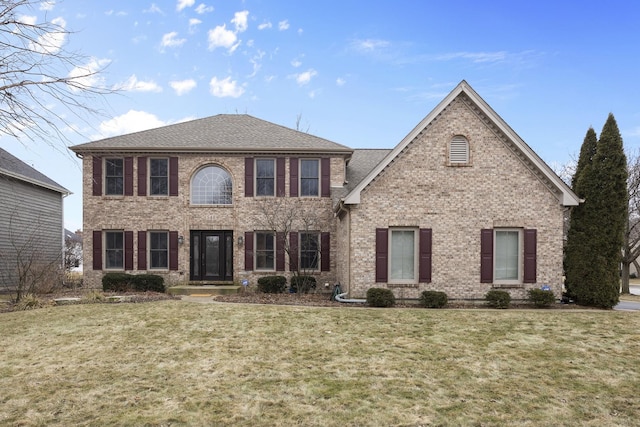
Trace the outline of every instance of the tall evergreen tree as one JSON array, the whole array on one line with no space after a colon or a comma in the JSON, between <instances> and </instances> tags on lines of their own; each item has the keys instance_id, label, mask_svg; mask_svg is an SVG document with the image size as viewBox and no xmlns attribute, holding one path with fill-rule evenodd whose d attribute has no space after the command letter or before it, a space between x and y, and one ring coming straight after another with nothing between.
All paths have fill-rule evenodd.
<instances>
[{"instance_id":1,"label":"tall evergreen tree","mask_svg":"<svg viewBox=\"0 0 640 427\"><path fill-rule=\"evenodd\" d=\"M585 151L585 159L573 179L574 189L579 196L585 199L584 203L574 209L569 230L565 261L567 284L567 291L581 304L610 308L617 304L619 299L621 249L623 245L628 213L627 168L622 139L614 117L611 113L603 128L594 153L590 147L593 143L592 128L587 133L581 154ZM589 152L593 153L590 162L585 160Z\"/></svg>"}]
</instances>

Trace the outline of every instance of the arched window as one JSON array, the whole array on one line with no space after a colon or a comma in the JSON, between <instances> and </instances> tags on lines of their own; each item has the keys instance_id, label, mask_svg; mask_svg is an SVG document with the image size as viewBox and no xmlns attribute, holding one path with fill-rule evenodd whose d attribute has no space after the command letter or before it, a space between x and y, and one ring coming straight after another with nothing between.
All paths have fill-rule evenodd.
<instances>
[{"instance_id":1,"label":"arched window","mask_svg":"<svg viewBox=\"0 0 640 427\"><path fill-rule=\"evenodd\" d=\"M449 164L469 164L469 144L466 138L460 135L456 135L451 139L449 147Z\"/></svg>"},{"instance_id":2,"label":"arched window","mask_svg":"<svg viewBox=\"0 0 640 427\"><path fill-rule=\"evenodd\" d=\"M210 165L199 170L193 177L191 187L191 204L198 205L223 205L232 203L232 182L230 174L225 170L218 166Z\"/></svg>"}]
</instances>

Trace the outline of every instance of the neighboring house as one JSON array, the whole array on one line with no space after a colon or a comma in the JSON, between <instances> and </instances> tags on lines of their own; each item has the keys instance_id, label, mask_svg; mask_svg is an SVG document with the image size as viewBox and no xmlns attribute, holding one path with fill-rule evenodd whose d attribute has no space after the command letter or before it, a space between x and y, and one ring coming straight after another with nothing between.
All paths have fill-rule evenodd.
<instances>
[{"instance_id":1,"label":"neighboring house","mask_svg":"<svg viewBox=\"0 0 640 427\"><path fill-rule=\"evenodd\" d=\"M83 260L82 231L78 229L75 233L65 228L64 232L65 236L64 237L65 245L64 262L66 271L76 273L82 273L83 269Z\"/></svg>"},{"instance_id":2,"label":"neighboring house","mask_svg":"<svg viewBox=\"0 0 640 427\"><path fill-rule=\"evenodd\" d=\"M315 275L319 283L339 283L353 297L363 297L370 287L389 287L398 297L415 298L426 289L444 290L451 298L482 298L490 288L508 289L514 298L524 298L526 289L549 285L559 298L562 290L562 231L564 210L579 203L577 197L464 80L392 150L356 150L246 115L220 115L80 145L70 148L83 158L84 183L85 283L99 287L102 275L107 271L152 272L164 275L169 284L182 282L227 283L246 279L253 285L261 275L285 274L302 269ZM290 230L269 227L267 219L281 215L283 205L293 212ZM325 220L304 221L310 211Z\"/></svg>"},{"instance_id":3,"label":"neighboring house","mask_svg":"<svg viewBox=\"0 0 640 427\"><path fill-rule=\"evenodd\" d=\"M11 289L18 281L19 276L35 275L35 269L56 267L61 267L64 237L63 212L63 199L71 192L4 150L0 148L0 222L0 289Z\"/></svg>"}]
</instances>

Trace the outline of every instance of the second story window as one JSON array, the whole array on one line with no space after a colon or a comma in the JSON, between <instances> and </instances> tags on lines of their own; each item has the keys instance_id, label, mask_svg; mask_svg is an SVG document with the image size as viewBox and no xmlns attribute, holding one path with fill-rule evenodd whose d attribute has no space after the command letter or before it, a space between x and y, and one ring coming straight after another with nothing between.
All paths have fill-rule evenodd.
<instances>
[{"instance_id":1,"label":"second story window","mask_svg":"<svg viewBox=\"0 0 640 427\"><path fill-rule=\"evenodd\" d=\"M152 158L149 162L150 171L149 178L149 187L150 195L160 196L164 196L168 195L169 164L168 159L160 159Z\"/></svg>"},{"instance_id":2,"label":"second story window","mask_svg":"<svg viewBox=\"0 0 640 427\"><path fill-rule=\"evenodd\" d=\"M256 159L255 165L256 169L256 196L274 196L275 192L275 163L274 159Z\"/></svg>"},{"instance_id":3,"label":"second story window","mask_svg":"<svg viewBox=\"0 0 640 427\"><path fill-rule=\"evenodd\" d=\"M124 195L124 175L123 158L107 158L105 161L105 195Z\"/></svg>"},{"instance_id":4,"label":"second story window","mask_svg":"<svg viewBox=\"0 0 640 427\"><path fill-rule=\"evenodd\" d=\"M300 196L310 196L315 197L319 196L319 159L300 159Z\"/></svg>"},{"instance_id":5,"label":"second story window","mask_svg":"<svg viewBox=\"0 0 640 427\"><path fill-rule=\"evenodd\" d=\"M232 183L230 174L222 168L214 165L210 165L199 170L192 179L191 194L191 204L198 205L228 205L232 204Z\"/></svg>"}]
</instances>

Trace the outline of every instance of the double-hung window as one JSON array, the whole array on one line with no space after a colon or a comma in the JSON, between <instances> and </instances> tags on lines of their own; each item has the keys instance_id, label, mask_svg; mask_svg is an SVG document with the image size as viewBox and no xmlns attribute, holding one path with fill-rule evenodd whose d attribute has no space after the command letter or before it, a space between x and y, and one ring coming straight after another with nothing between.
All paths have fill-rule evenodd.
<instances>
[{"instance_id":1,"label":"double-hung window","mask_svg":"<svg viewBox=\"0 0 640 427\"><path fill-rule=\"evenodd\" d=\"M315 197L319 196L319 186L320 176L319 159L300 159L300 196L308 196Z\"/></svg>"},{"instance_id":2,"label":"double-hung window","mask_svg":"<svg viewBox=\"0 0 640 427\"><path fill-rule=\"evenodd\" d=\"M513 229L494 229L494 280L497 282L519 282L521 279L522 252L521 239L521 230Z\"/></svg>"},{"instance_id":3,"label":"double-hung window","mask_svg":"<svg viewBox=\"0 0 640 427\"><path fill-rule=\"evenodd\" d=\"M151 158L149 161L150 170L149 179L149 194L153 196L167 196L169 191L169 186L168 182L169 178L169 160L166 158Z\"/></svg>"},{"instance_id":4,"label":"double-hung window","mask_svg":"<svg viewBox=\"0 0 640 427\"><path fill-rule=\"evenodd\" d=\"M168 269L169 265L168 261L169 259L169 245L168 232L164 231L151 231L149 234L149 246L150 268L153 269Z\"/></svg>"},{"instance_id":5,"label":"double-hung window","mask_svg":"<svg viewBox=\"0 0 640 427\"><path fill-rule=\"evenodd\" d=\"M273 232L255 232L255 270L275 270L275 236Z\"/></svg>"},{"instance_id":6,"label":"double-hung window","mask_svg":"<svg viewBox=\"0 0 640 427\"><path fill-rule=\"evenodd\" d=\"M316 270L319 268L320 246L319 233L315 232L302 232L300 235L300 266L301 270Z\"/></svg>"},{"instance_id":7,"label":"double-hung window","mask_svg":"<svg viewBox=\"0 0 640 427\"><path fill-rule=\"evenodd\" d=\"M123 158L107 158L105 161L105 195L124 195L124 173Z\"/></svg>"},{"instance_id":8,"label":"double-hung window","mask_svg":"<svg viewBox=\"0 0 640 427\"><path fill-rule=\"evenodd\" d=\"M275 196L275 159L256 159L255 163L256 173L256 196Z\"/></svg>"},{"instance_id":9,"label":"double-hung window","mask_svg":"<svg viewBox=\"0 0 640 427\"><path fill-rule=\"evenodd\" d=\"M105 265L106 269L124 269L124 233L121 231L106 231L104 235L105 237Z\"/></svg>"},{"instance_id":10,"label":"double-hung window","mask_svg":"<svg viewBox=\"0 0 640 427\"><path fill-rule=\"evenodd\" d=\"M416 234L417 230L413 229L402 229L390 229L389 236L389 283L412 283L417 282L417 267L418 263L417 258L417 244L418 240Z\"/></svg>"}]
</instances>

